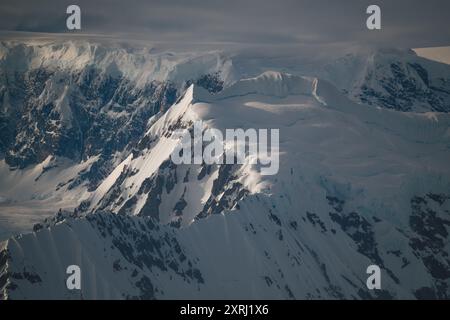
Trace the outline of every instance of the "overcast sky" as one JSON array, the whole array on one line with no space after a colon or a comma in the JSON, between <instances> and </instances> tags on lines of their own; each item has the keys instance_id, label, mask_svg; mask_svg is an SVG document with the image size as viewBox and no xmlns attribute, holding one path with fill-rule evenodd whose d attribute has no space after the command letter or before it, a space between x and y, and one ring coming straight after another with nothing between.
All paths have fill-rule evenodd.
<instances>
[{"instance_id":1,"label":"overcast sky","mask_svg":"<svg viewBox=\"0 0 450 320\"><path fill-rule=\"evenodd\" d=\"M65 33L75 33L66 29L66 9L69 4L79 4L82 12L82 30L77 32L85 35L92 34L164 41L233 42L274 44L348 42L380 44L386 46L421 47L450 45L450 0L399 0L391 1L341 0L175 0L90 0L86 1L46 0L35 1L29 0L0 0L0 30L7 31ZM366 27L366 7L371 4L378 4L382 11L382 31L369 31Z\"/></svg>"}]
</instances>

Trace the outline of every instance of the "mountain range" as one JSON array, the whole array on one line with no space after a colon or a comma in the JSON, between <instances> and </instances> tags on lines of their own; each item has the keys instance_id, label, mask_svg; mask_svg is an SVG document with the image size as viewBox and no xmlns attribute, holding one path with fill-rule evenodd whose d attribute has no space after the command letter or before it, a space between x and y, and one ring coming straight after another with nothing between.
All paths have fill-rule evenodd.
<instances>
[{"instance_id":1,"label":"mountain range","mask_svg":"<svg viewBox=\"0 0 450 320\"><path fill-rule=\"evenodd\" d=\"M5 41L0 44L0 237L0 296L5 299L53 298L84 299L171 299L175 298L292 299L450 298L449 232L450 228L450 66L417 56L412 50L356 48L314 56L290 51L274 57L256 50L171 50L73 41ZM243 164L174 164L169 158L179 141L172 135L177 128L189 129L200 119L207 127L222 131L233 128L280 129L279 172L271 176L263 176L248 154ZM82 269L82 289L70 291L66 286L66 267L75 264ZM382 269L382 290L366 289L367 267L376 264Z\"/></svg>"}]
</instances>

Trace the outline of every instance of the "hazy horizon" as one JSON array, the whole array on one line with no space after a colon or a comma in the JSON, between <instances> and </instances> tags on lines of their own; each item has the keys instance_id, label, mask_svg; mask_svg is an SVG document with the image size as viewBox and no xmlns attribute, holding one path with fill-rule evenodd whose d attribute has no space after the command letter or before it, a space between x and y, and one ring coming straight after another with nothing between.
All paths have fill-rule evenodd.
<instances>
[{"instance_id":1,"label":"hazy horizon","mask_svg":"<svg viewBox=\"0 0 450 320\"><path fill-rule=\"evenodd\" d=\"M299 1L286 0L278 1L271 0L263 1L252 0L238 1L181 1L177 0L161 1L134 0L126 3L117 0L92 2L83 0L76 3L81 9L81 31L67 31L66 26L66 7L73 2L63 1L57 3L47 0L36 3L21 0L15 1L5 0L0 5L0 37L20 37L22 33L38 37L44 34L51 36L97 37L167 42L193 42L257 44L279 45L292 44L312 45L316 44L355 43L365 45L407 47L414 48L444 46L450 45L450 30L448 26L448 12L450 12L450 2L440 0L424 1L376 1L381 9L382 30L368 30L365 23L367 18L366 9L373 1L356 1L336 2L303 0Z\"/></svg>"}]
</instances>

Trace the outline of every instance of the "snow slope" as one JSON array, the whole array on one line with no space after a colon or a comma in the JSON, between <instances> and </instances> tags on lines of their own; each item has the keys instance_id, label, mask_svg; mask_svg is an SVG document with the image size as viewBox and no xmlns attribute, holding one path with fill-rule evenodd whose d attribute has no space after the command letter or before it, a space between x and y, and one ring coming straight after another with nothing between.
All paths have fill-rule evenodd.
<instances>
[{"instance_id":1,"label":"snow slope","mask_svg":"<svg viewBox=\"0 0 450 320\"><path fill-rule=\"evenodd\" d=\"M13 234L27 233L32 229L33 225L54 214L60 209L73 210L81 200L89 195L85 186L76 186L70 187L71 183L76 180L80 173L88 171L97 158L92 158L78 164L63 158L55 158L49 157L44 161L37 165L28 167L24 170L11 170L3 159L0 163L0 240L5 240Z\"/></svg>"}]
</instances>

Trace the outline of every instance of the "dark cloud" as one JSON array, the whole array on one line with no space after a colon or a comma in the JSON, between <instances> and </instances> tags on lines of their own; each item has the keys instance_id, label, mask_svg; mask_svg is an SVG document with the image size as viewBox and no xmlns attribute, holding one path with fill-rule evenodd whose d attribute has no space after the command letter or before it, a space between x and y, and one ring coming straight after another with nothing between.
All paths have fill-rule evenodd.
<instances>
[{"instance_id":1,"label":"dark cloud","mask_svg":"<svg viewBox=\"0 0 450 320\"><path fill-rule=\"evenodd\" d=\"M431 0L423 1L407 0L385 1L347 0L336 1L316 0L150 0L71 1L57 0L26 1L22 0L2 0L0 7L0 30L58 33L65 33L65 9L70 4L78 4L82 11L82 34L121 35L125 37L166 41L200 41L258 43L296 43L351 42L414 47L446 45L450 45L450 24L448 16L450 9L450 0ZM370 31L365 28L366 15L365 10L369 4L378 4L382 10L382 31Z\"/></svg>"}]
</instances>

